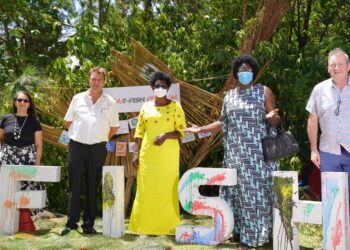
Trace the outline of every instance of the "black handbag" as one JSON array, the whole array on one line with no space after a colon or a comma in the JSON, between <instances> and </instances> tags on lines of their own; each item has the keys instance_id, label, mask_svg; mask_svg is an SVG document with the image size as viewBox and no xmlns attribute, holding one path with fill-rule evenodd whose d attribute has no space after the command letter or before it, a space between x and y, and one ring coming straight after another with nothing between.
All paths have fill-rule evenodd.
<instances>
[{"instance_id":1,"label":"black handbag","mask_svg":"<svg viewBox=\"0 0 350 250\"><path fill-rule=\"evenodd\" d=\"M262 144L264 159L266 161L276 160L280 158L287 157L299 152L299 147L298 143L290 131L285 131L282 124L282 126L281 133L274 137L273 137L269 135L266 137L262 139Z\"/></svg>"}]
</instances>

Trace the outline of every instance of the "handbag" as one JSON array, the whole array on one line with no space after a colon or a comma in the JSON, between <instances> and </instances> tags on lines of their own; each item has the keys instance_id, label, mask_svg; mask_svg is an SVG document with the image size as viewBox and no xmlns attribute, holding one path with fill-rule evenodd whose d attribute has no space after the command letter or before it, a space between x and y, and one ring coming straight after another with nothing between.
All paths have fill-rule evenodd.
<instances>
[{"instance_id":1,"label":"handbag","mask_svg":"<svg viewBox=\"0 0 350 250\"><path fill-rule=\"evenodd\" d=\"M265 162L266 161L276 160L280 158L287 157L299 152L299 147L298 143L290 131L285 131L281 122L281 133L274 137L270 136L268 132L268 136L262 139L262 146L264 158Z\"/></svg>"}]
</instances>

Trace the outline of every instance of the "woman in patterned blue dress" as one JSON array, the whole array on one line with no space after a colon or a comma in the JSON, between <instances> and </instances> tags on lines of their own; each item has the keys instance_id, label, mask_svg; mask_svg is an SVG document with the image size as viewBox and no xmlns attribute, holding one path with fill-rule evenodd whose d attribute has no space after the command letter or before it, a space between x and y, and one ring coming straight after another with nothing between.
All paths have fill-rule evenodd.
<instances>
[{"instance_id":1,"label":"woman in patterned blue dress","mask_svg":"<svg viewBox=\"0 0 350 250\"><path fill-rule=\"evenodd\" d=\"M221 115L219 120L211 124L201 127L192 124L186 131L196 133L222 130L224 146L224 167L237 169L237 185L230 187L220 187L220 197L227 201L233 211L235 220L234 233L234 239L241 242L241 249L261 246L268 242L271 235L272 223L272 172L279 169L278 162L274 161L264 162L261 139L267 136L270 127L274 128L280 123L280 119L276 105L275 98L271 90L266 86L259 84L254 84L254 80L258 73L259 67L255 58L250 55L243 55L238 57L233 61L232 68L233 75L239 82L237 87L228 91L224 98Z\"/></svg>"}]
</instances>

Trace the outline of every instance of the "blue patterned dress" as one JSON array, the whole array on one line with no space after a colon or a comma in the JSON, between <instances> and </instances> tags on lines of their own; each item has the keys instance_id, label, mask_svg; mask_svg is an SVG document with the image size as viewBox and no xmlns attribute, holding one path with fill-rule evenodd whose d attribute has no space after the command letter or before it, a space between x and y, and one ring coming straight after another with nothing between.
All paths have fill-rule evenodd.
<instances>
[{"instance_id":1,"label":"blue patterned dress","mask_svg":"<svg viewBox=\"0 0 350 250\"><path fill-rule=\"evenodd\" d=\"M252 247L261 246L269 241L272 225L272 171L279 170L277 161L265 162L263 157L261 139L265 137L267 133L267 126L265 104L264 86L260 84L255 84L244 90L237 88L231 90L225 95L221 114L224 146L224 167L237 169L237 185L233 187L220 187L220 196L229 203L234 213L235 233L240 234L240 242Z\"/></svg>"}]
</instances>

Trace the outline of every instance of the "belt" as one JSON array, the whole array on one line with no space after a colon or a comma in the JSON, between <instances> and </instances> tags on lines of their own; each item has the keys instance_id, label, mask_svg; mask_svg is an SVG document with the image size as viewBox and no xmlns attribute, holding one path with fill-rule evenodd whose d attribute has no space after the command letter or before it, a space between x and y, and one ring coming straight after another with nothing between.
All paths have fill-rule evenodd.
<instances>
[{"instance_id":1,"label":"belt","mask_svg":"<svg viewBox=\"0 0 350 250\"><path fill-rule=\"evenodd\" d=\"M108 143L104 141L102 142L91 144L87 144L83 143L70 139L70 142L72 142L83 145L87 146L91 146L103 144L104 144Z\"/></svg>"}]
</instances>

